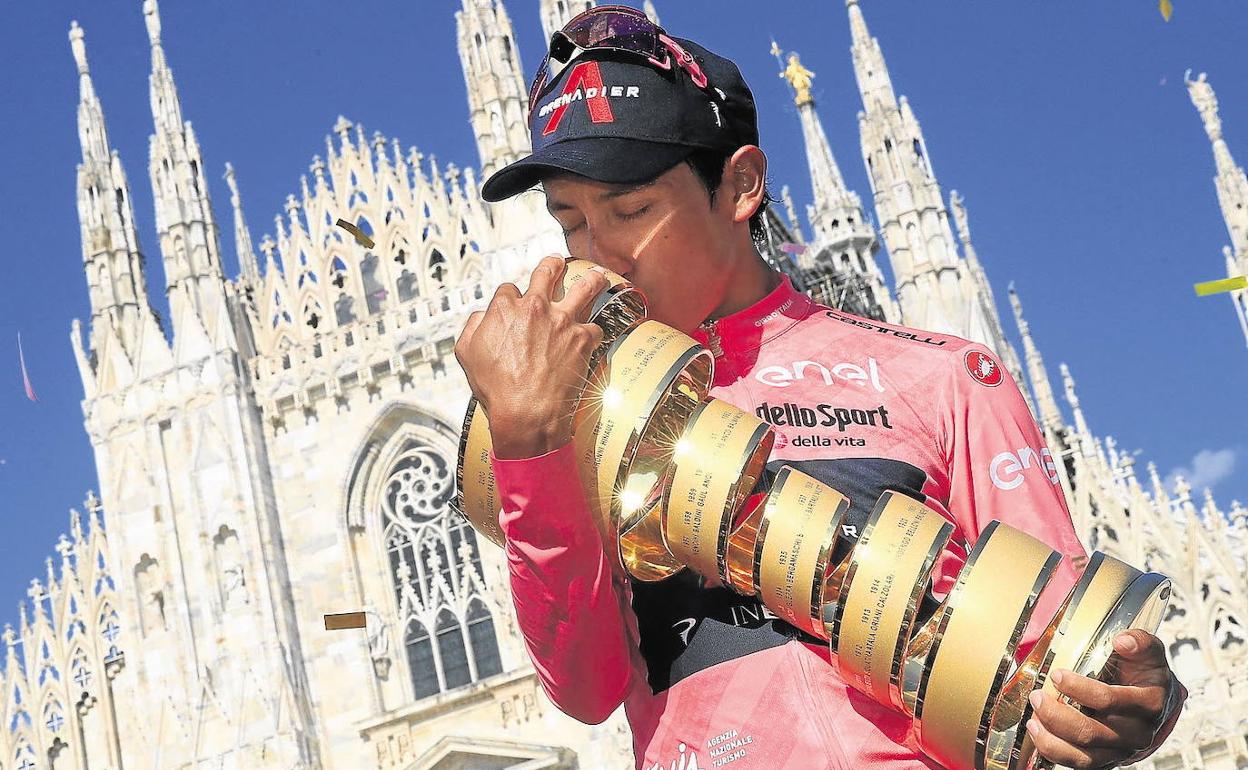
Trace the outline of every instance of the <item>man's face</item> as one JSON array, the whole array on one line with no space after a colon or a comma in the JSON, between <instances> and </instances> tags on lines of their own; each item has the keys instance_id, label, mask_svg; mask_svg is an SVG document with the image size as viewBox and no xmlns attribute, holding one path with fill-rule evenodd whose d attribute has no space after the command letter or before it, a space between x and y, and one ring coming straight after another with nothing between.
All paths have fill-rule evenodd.
<instances>
[{"instance_id":1,"label":"man's face","mask_svg":"<svg viewBox=\"0 0 1248 770\"><path fill-rule=\"evenodd\" d=\"M688 333L697 327L721 303L731 276L728 257L734 223L731 196L724 193L723 184L712 205L706 189L687 163L681 162L650 182L639 186L605 183L568 173L549 176L543 183L548 209L564 230L569 255L589 260L622 275L647 295L650 317Z\"/></svg>"}]
</instances>

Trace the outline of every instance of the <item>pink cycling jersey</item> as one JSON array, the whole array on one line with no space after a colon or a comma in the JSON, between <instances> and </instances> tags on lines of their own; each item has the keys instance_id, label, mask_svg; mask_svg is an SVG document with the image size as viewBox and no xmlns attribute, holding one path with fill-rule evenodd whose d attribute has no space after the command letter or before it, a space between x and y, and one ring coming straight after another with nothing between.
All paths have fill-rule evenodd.
<instances>
[{"instance_id":1,"label":"pink cycling jersey","mask_svg":"<svg viewBox=\"0 0 1248 770\"><path fill-rule=\"evenodd\" d=\"M503 503L502 524L518 621L543 688L562 712L594 724L624 703L633 734L636 766L644 770L704 770L708 768L905 768L936 766L918 751L910 720L844 684L823 643L768 613L758 601L705 582L689 569L655 584L632 581L613 571L602 549L577 477L571 444L535 458L492 461ZM1064 555L1060 568L1043 593L1023 642L1028 647L1073 584L1087 556L1071 524L1055 464L1015 383L985 347L961 339L877 322L819 306L785 279L767 297L695 334L716 354L713 395L771 422L778 436L768 470L790 465L845 493L852 502L842 534L851 543L883 491L895 490L923 501L955 525L954 541L943 557L931 593L943 598L982 528L994 518L1035 536Z\"/></svg>"}]
</instances>

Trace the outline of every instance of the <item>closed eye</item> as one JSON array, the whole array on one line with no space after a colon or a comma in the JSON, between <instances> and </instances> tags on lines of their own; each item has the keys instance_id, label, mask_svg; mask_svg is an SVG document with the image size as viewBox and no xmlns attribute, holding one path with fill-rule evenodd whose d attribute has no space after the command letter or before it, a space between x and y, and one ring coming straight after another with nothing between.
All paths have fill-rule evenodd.
<instances>
[{"instance_id":1,"label":"closed eye","mask_svg":"<svg viewBox=\"0 0 1248 770\"><path fill-rule=\"evenodd\" d=\"M642 216L650 210L650 205L645 205L630 213L626 213L618 215L620 219L627 220L633 220Z\"/></svg>"}]
</instances>

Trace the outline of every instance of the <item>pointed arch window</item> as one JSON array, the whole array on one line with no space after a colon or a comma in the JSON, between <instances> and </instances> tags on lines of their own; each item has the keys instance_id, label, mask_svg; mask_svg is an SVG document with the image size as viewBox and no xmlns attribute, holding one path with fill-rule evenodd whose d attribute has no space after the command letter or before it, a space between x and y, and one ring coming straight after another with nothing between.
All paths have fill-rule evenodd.
<instances>
[{"instance_id":1,"label":"pointed arch window","mask_svg":"<svg viewBox=\"0 0 1248 770\"><path fill-rule=\"evenodd\" d=\"M446 268L446 260L440 250L434 249L430 256L428 264L428 272L435 285L439 288L442 288L445 282Z\"/></svg>"},{"instance_id":2,"label":"pointed arch window","mask_svg":"<svg viewBox=\"0 0 1248 770\"><path fill-rule=\"evenodd\" d=\"M330 269L331 283L338 288L342 289L346 283L347 267L344 261L338 257L334 257Z\"/></svg>"},{"instance_id":3,"label":"pointed arch window","mask_svg":"<svg viewBox=\"0 0 1248 770\"><path fill-rule=\"evenodd\" d=\"M51 659L51 655L48 643L45 641L40 644L40 671L38 680L41 687L49 678L59 682L60 676L59 671Z\"/></svg>"},{"instance_id":4,"label":"pointed arch window","mask_svg":"<svg viewBox=\"0 0 1248 770\"><path fill-rule=\"evenodd\" d=\"M1212 637L1215 648L1225 651L1235 646L1243 647L1248 640L1248 634L1236 616L1223 606L1215 614L1212 629Z\"/></svg>"},{"instance_id":5,"label":"pointed arch window","mask_svg":"<svg viewBox=\"0 0 1248 770\"><path fill-rule=\"evenodd\" d=\"M381 496L382 536L395 589L413 691L419 699L500 673L502 668L491 614L485 602L485 583L475 533L463 518L451 514L447 506L454 491L452 468L443 455L425 444L409 439L386 474Z\"/></svg>"},{"instance_id":6,"label":"pointed arch window","mask_svg":"<svg viewBox=\"0 0 1248 770\"><path fill-rule=\"evenodd\" d=\"M93 676L87 661L85 653L80 647L74 655L71 667L71 680L78 689L85 692L89 689L92 683Z\"/></svg>"},{"instance_id":7,"label":"pointed arch window","mask_svg":"<svg viewBox=\"0 0 1248 770\"><path fill-rule=\"evenodd\" d=\"M14 756L14 767L18 770L35 770L38 766L35 760L35 753L30 744L23 740L20 744ZM25 720L29 725L29 716Z\"/></svg>"},{"instance_id":8,"label":"pointed arch window","mask_svg":"<svg viewBox=\"0 0 1248 770\"><path fill-rule=\"evenodd\" d=\"M44 724L51 733L58 733L64 726L63 710L58 702L54 699L50 699L45 706L43 716L44 720Z\"/></svg>"}]
</instances>

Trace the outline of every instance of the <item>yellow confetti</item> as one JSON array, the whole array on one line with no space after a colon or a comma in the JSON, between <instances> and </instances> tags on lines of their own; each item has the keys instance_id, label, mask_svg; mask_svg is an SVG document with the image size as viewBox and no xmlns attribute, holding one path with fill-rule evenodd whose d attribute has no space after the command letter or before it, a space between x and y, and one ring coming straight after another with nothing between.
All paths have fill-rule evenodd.
<instances>
[{"instance_id":1,"label":"yellow confetti","mask_svg":"<svg viewBox=\"0 0 1248 770\"><path fill-rule=\"evenodd\" d=\"M1166 22L1170 21L1173 11L1173 6L1171 0L1159 0L1159 9L1161 14Z\"/></svg>"},{"instance_id":2,"label":"yellow confetti","mask_svg":"<svg viewBox=\"0 0 1248 770\"><path fill-rule=\"evenodd\" d=\"M1194 285L1195 292L1197 296L1205 296L1248 288L1248 277L1242 276L1236 276L1230 278L1199 283Z\"/></svg>"},{"instance_id":3,"label":"yellow confetti","mask_svg":"<svg viewBox=\"0 0 1248 770\"><path fill-rule=\"evenodd\" d=\"M370 249L374 247L374 241L367 235L356 225L339 218L336 223L337 226L346 230L352 234L357 242L366 248Z\"/></svg>"},{"instance_id":4,"label":"yellow confetti","mask_svg":"<svg viewBox=\"0 0 1248 770\"><path fill-rule=\"evenodd\" d=\"M347 613L328 614L324 616L324 620L325 630L334 630L366 628L365 612L349 612Z\"/></svg>"}]
</instances>

